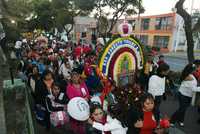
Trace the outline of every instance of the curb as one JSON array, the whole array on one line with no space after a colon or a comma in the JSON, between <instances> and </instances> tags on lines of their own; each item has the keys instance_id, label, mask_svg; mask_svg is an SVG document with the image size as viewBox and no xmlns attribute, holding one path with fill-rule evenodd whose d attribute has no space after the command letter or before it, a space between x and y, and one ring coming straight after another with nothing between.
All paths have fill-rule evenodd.
<instances>
[{"instance_id":1,"label":"curb","mask_svg":"<svg viewBox=\"0 0 200 134\"><path fill-rule=\"evenodd\" d=\"M181 58L181 54L180 56L170 55L167 54L163 56L170 57L180 59L187 60L187 57L183 56ZM200 56L195 56L195 59L200 59Z\"/></svg>"}]
</instances>

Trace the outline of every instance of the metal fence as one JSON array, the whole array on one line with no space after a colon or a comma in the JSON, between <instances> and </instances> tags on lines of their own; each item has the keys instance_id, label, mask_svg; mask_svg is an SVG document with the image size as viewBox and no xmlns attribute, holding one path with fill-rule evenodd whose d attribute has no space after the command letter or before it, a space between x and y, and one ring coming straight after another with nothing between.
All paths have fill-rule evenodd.
<instances>
[{"instance_id":1,"label":"metal fence","mask_svg":"<svg viewBox=\"0 0 200 134\"><path fill-rule=\"evenodd\" d=\"M26 130L28 134L38 134L36 130L36 126L35 128L37 122L34 120L34 114L33 109L32 109L34 104L33 99L32 95L31 97L31 92L29 87L27 86L26 85L25 91L25 95L26 99L25 97L26 103L25 102L26 114Z\"/></svg>"}]
</instances>

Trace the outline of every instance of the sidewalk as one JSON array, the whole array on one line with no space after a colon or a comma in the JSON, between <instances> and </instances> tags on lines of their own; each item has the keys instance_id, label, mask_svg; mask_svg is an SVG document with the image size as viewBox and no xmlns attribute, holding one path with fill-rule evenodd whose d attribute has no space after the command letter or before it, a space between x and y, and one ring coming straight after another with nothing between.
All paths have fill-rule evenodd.
<instances>
[{"instance_id":1,"label":"sidewalk","mask_svg":"<svg viewBox=\"0 0 200 134\"><path fill-rule=\"evenodd\" d=\"M171 128L170 134L199 134L200 130L200 126L198 123L197 125L197 120L199 117L199 113L198 115L196 107L192 106L190 106L187 111L186 114L185 119L185 123L184 121L185 126L184 128L182 127L178 127L180 126L176 125L176 129ZM175 97L169 96L168 96L166 101L163 101L160 108L161 110L161 112L164 116L165 114L168 115L170 118L175 111L176 111L179 106L177 99L173 98Z\"/></svg>"},{"instance_id":2,"label":"sidewalk","mask_svg":"<svg viewBox=\"0 0 200 134\"><path fill-rule=\"evenodd\" d=\"M170 52L163 55L165 55L166 56L176 58L183 59L187 59L187 52ZM195 58L196 59L200 59L200 52L194 52Z\"/></svg>"}]
</instances>

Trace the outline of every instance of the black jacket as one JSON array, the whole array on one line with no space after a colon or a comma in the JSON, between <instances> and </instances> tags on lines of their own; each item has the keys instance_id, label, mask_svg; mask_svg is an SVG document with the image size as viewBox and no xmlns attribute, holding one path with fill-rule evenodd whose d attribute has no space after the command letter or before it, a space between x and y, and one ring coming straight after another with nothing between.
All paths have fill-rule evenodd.
<instances>
[{"instance_id":1,"label":"black jacket","mask_svg":"<svg viewBox=\"0 0 200 134\"><path fill-rule=\"evenodd\" d=\"M134 125L137 121L138 120L143 120L143 112L134 106L131 106L129 110L128 109L127 123L128 129L127 134L140 134L140 128L138 128L134 127Z\"/></svg>"},{"instance_id":2,"label":"black jacket","mask_svg":"<svg viewBox=\"0 0 200 134\"><path fill-rule=\"evenodd\" d=\"M45 102L46 102L46 107L49 113L50 112L62 111L64 110L64 106L62 106L67 104L67 99L64 93L61 93L57 96L59 97L55 97L52 95L47 95Z\"/></svg>"},{"instance_id":3,"label":"black jacket","mask_svg":"<svg viewBox=\"0 0 200 134\"><path fill-rule=\"evenodd\" d=\"M35 89L35 103L38 104L39 104L44 107L46 106L46 101L45 103L47 95L49 95L50 94L45 84L42 80L40 80L36 82Z\"/></svg>"}]
</instances>

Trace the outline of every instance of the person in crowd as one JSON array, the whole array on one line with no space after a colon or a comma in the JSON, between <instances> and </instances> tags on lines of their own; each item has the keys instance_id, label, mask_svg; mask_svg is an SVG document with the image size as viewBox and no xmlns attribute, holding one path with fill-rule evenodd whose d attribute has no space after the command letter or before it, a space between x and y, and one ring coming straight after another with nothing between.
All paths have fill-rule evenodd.
<instances>
[{"instance_id":1,"label":"person in crowd","mask_svg":"<svg viewBox=\"0 0 200 134\"><path fill-rule=\"evenodd\" d=\"M195 60L194 63L196 67L196 69L193 74L199 83L200 83L200 60Z\"/></svg>"},{"instance_id":2,"label":"person in crowd","mask_svg":"<svg viewBox=\"0 0 200 134\"><path fill-rule=\"evenodd\" d=\"M93 126L93 122L100 123L103 125L105 125L109 119L106 118L111 118L107 116L103 110L103 109L99 103L92 103L90 106L90 118L88 120L88 124L86 124L86 133L89 134L111 134L111 132L109 131L105 131L97 129L94 127Z\"/></svg>"},{"instance_id":3,"label":"person in crowd","mask_svg":"<svg viewBox=\"0 0 200 134\"><path fill-rule=\"evenodd\" d=\"M155 99L155 108L157 112L158 113L154 116L156 116L156 120L159 121L160 117L160 112L159 108L163 98L164 92L165 94L165 85L166 81L165 79L168 73L170 68L169 65L168 65L164 63L159 66L157 70L157 74L151 76L149 80L148 87L148 93L151 93Z\"/></svg>"},{"instance_id":4,"label":"person in crowd","mask_svg":"<svg viewBox=\"0 0 200 134\"><path fill-rule=\"evenodd\" d=\"M127 134L153 134L157 126L157 122L155 118L155 107L154 98L151 94L147 93L143 95L139 98L139 99L137 103L139 104L132 106L131 107L128 111L127 122L128 130Z\"/></svg>"},{"instance_id":5,"label":"person in crowd","mask_svg":"<svg viewBox=\"0 0 200 134\"><path fill-rule=\"evenodd\" d=\"M71 56L67 56L69 57L67 58L72 69L74 66L74 60L72 54Z\"/></svg>"},{"instance_id":6,"label":"person in crowd","mask_svg":"<svg viewBox=\"0 0 200 134\"><path fill-rule=\"evenodd\" d=\"M63 64L61 65L59 70L59 74L63 76L66 81L69 81L71 76L70 73L71 75L71 71L72 69L68 60L69 59L65 59Z\"/></svg>"},{"instance_id":7,"label":"person in crowd","mask_svg":"<svg viewBox=\"0 0 200 134\"><path fill-rule=\"evenodd\" d=\"M71 82L68 83L66 90L66 94L69 99L71 99L75 97L81 97L88 101L90 97L89 92L86 85L84 81L81 80L80 76L81 72L78 68L74 68L71 73ZM73 127L74 129L73 128L74 133L81 134L85 134L84 123L85 122L81 122L71 118L70 120L71 124L72 129Z\"/></svg>"},{"instance_id":8,"label":"person in crowd","mask_svg":"<svg viewBox=\"0 0 200 134\"><path fill-rule=\"evenodd\" d=\"M111 90L107 96L106 97L106 98L108 102L108 106L114 105L118 103L116 97L115 93L117 89L117 86L115 81L113 80L109 81L111 82Z\"/></svg>"},{"instance_id":9,"label":"person in crowd","mask_svg":"<svg viewBox=\"0 0 200 134\"><path fill-rule=\"evenodd\" d=\"M52 113L50 112L62 111L66 111L67 106L67 102L68 102L66 97L64 93L61 92L59 87L57 83L56 85L55 82L52 86L52 93L46 96L46 107L48 111L48 112Z\"/></svg>"},{"instance_id":10,"label":"person in crowd","mask_svg":"<svg viewBox=\"0 0 200 134\"><path fill-rule=\"evenodd\" d=\"M66 95L67 95L69 99L71 99L75 97L82 97L86 99L88 101L90 97L88 89L84 81L82 81L80 75L81 73L79 69L78 68L74 68L72 71L71 76L71 82L69 82L67 87L66 90Z\"/></svg>"},{"instance_id":11,"label":"person in crowd","mask_svg":"<svg viewBox=\"0 0 200 134\"><path fill-rule=\"evenodd\" d=\"M195 65L193 64L188 64L183 70L181 76L181 85L180 85L178 97L179 101L179 107L177 111L172 115L171 120L171 125L174 126L174 123L178 123L181 127L184 127L184 123L185 115L187 108L190 106L193 95L193 91L200 91L200 87L197 87L197 81L193 74L195 70Z\"/></svg>"},{"instance_id":12,"label":"person in crowd","mask_svg":"<svg viewBox=\"0 0 200 134\"><path fill-rule=\"evenodd\" d=\"M158 62L157 63L158 66L160 66L160 65L165 63L164 59L164 55L160 55L159 58Z\"/></svg>"},{"instance_id":13,"label":"person in crowd","mask_svg":"<svg viewBox=\"0 0 200 134\"><path fill-rule=\"evenodd\" d=\"M144 71L142 77L142 82L141 80L143 88L146 92L148 89L148 83L149 79L151 76L151 74L152 76L154 72L153 68L154 70L153 57L154 56L150 55L149 54L148 59L144 67Z\"/></svg>"},{"instance_id":14,"label":"person in crowd","mask_svg":"<svg viewBox=\"0 0 200 134\"><path fill-rule=\"evenodd\" d=\"M39 69L39 73L42 74L45 70L46 68L44 63L44 59L40 58L39 59L38 65L37 63Z\"/></svg>"},{"instance_id":15,"label":"person in crowd","mask_svg":"<svg viewBox=\"0 0 200 134\"><path fill-rule=\"evenodd\" d=\"M200 59L198 59L194 61L194 63L196 67L196 72L195 70L193 74L197 80L199 86L200 84ZM200 113L200 100L198 100L197 108L199 115ZM200 117L197 121L198 124L200 124Z\"/></svg>"},{"instance_id":16,"label":"person in crowd","mask_svg":"<svg viewBox=\"0 0 200 134\"><path fill-rule=\"evenodd\" d=\"M124 119L125 115L124 114L124 110L120 104L116 104L114 105L110 105L109 108L109 115L107 115L106 119L106 123L103 122L104 117L105 118L102 113L103 113L103 110L98 107L95 109L91 109L91 117L88 121L88 123L92 125L95 129L102 131L102 134L106 134L105 133L110 131L111 134L126 134L127 129L125 125L125 121ZM99 116L98 114L99 112Z\"/></svg>"},{"instance_id":17,"label":"person in crowd","mask_svg":"<svg viewBox=\"0 0 200 134\"><path fill-rule=\"evenodd\" d=\"M39 111L43 111L44 117L42 117L46 128L48 131L50 128L50 115L46 108L46 97L50 94L52 94L52 90L51 90L54 80L52 72L48 70L45 70L42 75L40 80L36 83L35 88L35 100L36 108L36 112Z\"/></svg>"},{"instance_id":18,"label":"person in crowd","mask_svg":"<svg viewBox=\"0 0 200 134\"><path fill-rule=\"evenodd\" d=\"M16 41L15 46L16 52L16 56L19 60L21 57L22 45L22 41L21 40L17 40L19 41Z\"/></svg>"},{"instance_id":19,"label":"person in crowd","mask_svg":"<svg viewBox=\"0 0 200 134\"><path fill-rule=\"evenodd\" d=\"M20 61L18 65L17 66L17 70L18 76L21 80L22 78L22 81L27 81L28 80L28 76L30 72L27 72L31 70L28 70L28 61L26 56L22 55L22 58L21 56Z\"/></svg>"},{"instance_id":20,"label":"person in crowd","mask_svg":"<svg viewBox=\"0 0 200 134\"><path fill-rule=\"evenodd\" d=\"M32 94L34 97L35 99L35 86L38 80L40 80L40 76L38 67L35 65L33 65L32 69L32 73L30 75L28 80L28 84L31 88L32 92Z\"/></svg>"}]
</instances>

